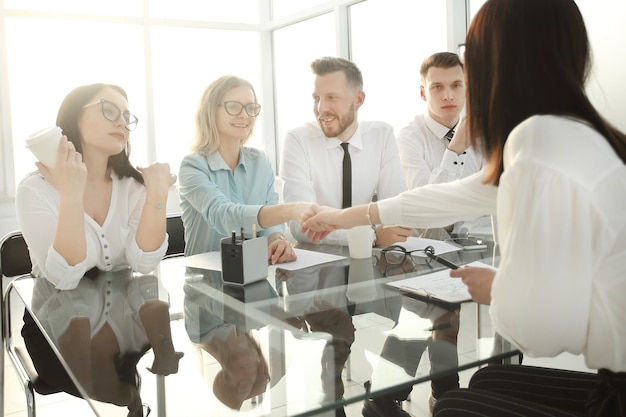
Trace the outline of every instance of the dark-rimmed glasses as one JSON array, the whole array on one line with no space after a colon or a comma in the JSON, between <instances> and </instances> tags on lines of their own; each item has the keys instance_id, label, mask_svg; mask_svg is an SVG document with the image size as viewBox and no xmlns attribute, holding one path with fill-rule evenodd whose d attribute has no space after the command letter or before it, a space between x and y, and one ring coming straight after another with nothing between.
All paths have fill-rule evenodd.
<instances>
[{"instance_id":1,"label":"dark-rimmed glasses","mask_svg":"<svg viewBox=\"0 0 626 417\"><path fill-rule=\"evenodd\" d=\"M418 249L407 251L404 247L397 245L393 245L382 249L381 252L384 257L387 264L392 265L400 265L404 263L408 255L411 260L410 255L415 252L421 252L434 254L434 246L428 246L423 249ZM427 263L430 258L426 257Z\"/></svg>"},{"instance_id":2,"label":"dark-rimmed glasses","mask_svg":"<svg viewBox=\"0 0 626 417\"><path fill-rule=\"evenodd\" d=\"M127 110L123 111L114 103L108 100L104 99L97 100L98 101L84 105L83 108L90 107L96 105L100 105L102 114L105 119L112 122L116 122L121 115L125 122L125 128L129 131L133 131L136 127L139 119Z\"/></svg>"},{"instance_id":3,"label":"dark-rimmed glasses","mask_svg":"<svg viewBox=\"0 0 626 417\"><path fill-rule=\"evenodd\" d=\"M237 116L245 109L246 114L251 117L255 117L258 116L261 110L261 105L257 103L253 103L243 104L239 102L235 101L226 101L220 104L220 106L223 107L228 114L233 116Z\"/></svg>"}]
</instances>

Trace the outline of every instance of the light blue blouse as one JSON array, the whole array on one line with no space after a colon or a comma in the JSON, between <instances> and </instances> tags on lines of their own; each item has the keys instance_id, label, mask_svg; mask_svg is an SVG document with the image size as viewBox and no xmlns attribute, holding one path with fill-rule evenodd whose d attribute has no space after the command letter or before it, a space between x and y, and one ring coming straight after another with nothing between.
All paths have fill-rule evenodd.
<instances>
[{"instance_id":1,"label":"light blue blouse","mask_svg":"<svg viewBox=\"0 0 626 417\"><path fill-rule=\"evenodd\" d=\"M242 226L246 237L251 237L252 224L257 224L257 234L261 236L284 231L284 225L261 230L257 218L259 210L265 205L274 205L278 203L278 195L274 190L274 181L275 175L268 157L259 149L242 147L239 162L233 174L219 152L215 152L207 157L197 154L188 155L182 161L179 173L179 188L186 245L185 256L206 252L220 250L220 239L230 236L234 229L239 237Z\"/></svg>"}]
</instances>

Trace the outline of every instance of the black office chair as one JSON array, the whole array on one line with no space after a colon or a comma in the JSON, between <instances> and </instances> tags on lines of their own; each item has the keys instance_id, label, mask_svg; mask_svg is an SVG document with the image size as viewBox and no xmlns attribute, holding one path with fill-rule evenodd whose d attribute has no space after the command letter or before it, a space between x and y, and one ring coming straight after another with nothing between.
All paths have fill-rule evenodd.
<instances>
[{"instance_id":1,"label":"black office chair","mask_svg":"<svg viewBox=\"0 0 626 417\"><path fill-rule=\"evenodd\" d=\"M11 328L11 295L13 288L11 280L3 296L2 305L2 313L3 341L8 354L16 370L24 389L26 397L27 415L31 417L36 417L35 398L35 392L45 395L61 392L63 390L50 385L39 377L28 352L24 346L18 346L14 343ZM5 277L16 279L29 275L32 267L28 248L21 233L17 231L5 235L0 241L0 275L4 281ZM35 323L35 330L38 330Z\"/></svg>"},{"instance_id":2,"label":"black office chair","mask_svg":"<svg viewBox=\"0 0 626 417\"><path fill-rule=\"evenodd\" d=\"M180 215L167 216L167 223L166 230L168 234L169 238L169 245L165 257L166 258L183 255L185 250L184 229L182 219Z\"/></svg>"}]
</instances>

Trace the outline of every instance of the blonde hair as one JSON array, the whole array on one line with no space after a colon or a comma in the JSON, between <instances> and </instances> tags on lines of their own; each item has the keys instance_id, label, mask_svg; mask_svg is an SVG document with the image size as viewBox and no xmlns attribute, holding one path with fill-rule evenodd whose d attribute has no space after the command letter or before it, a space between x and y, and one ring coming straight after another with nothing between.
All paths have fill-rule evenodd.
<instances>
[{"instance_id":1,"label":"blonde hair","mask_svg":"<svg viewBox=\"0 0 626 417\"><path fill-rule=\"evenodd\" d=\"M231 75L225 75L215 80L207 87L202 96L196 112L195 121L195 133L191 148L191 152L207 156L217 151L220 145L220 140L216 122L217 109L222 105L223 99L227 92L234 88L242 86L249 87L252 91L256 103L257 99L256 93L251 83L239 77ZM249 137L242 141L241 146L245 145L252 132L251 130Z\"/></svg>"}]
</instances>

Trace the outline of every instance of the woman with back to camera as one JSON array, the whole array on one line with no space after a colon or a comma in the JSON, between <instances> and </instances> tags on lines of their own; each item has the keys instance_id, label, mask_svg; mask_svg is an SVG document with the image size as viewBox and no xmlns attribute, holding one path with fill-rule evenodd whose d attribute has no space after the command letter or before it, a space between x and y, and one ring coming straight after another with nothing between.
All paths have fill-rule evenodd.
<instances>
[{"instance_id":1,"label":"woman with back to camera","mask_svg":"<svg viewBox=\"0 0 626 417\"><path fill-rule=\"evenodd\" d=\"M73 290L88 276L96 278L106 273L130 269L144 273L151 272L157 267L167 248L166 221L166 205L169 187L177 180L166 163L156 163L144 168L134 168L129 161L129 133L137 125L137 118L129 112L126 92L119 86L99 83L77 87L66 96L59 109L56 123L63 131L54 168L36 162L38 170L19 183L16 195L16 212L19 225L28 246L35 277L44 277L58 290ZM146 331L146 342L155 347L155 357L151 369L156 374L167 375L177 371L181 354L174 351L169 330L168 304L154 294L142 306L139 312ZM80 315L68 323L58 341L61 354L76 364L91 363L91 342L102 336L113 344L113 353L121 353L110 322L95 323ZM30 354L38 367L39 376L51 383L58 378L51 362L38 358L48 352L45 339L27 339ZM129 390L116 400L129 406L135 414L142 409L136 389L128 385ZM88 392L93 394L93 383L89 366L73 366L69 362L71 369L79 369L83 372L78 378ZM152 317L166 317L167 326L160 331L152 332L143 317L143 312ZM27 317L23 333L33 334L30 328L37 325Z\"/></svg>"},{"instance_id":2,"label":"woman with back to camera","mask_svg":"<svg viewBox=\"0 0 626 417\"><path fill-rule=\"evenodd\" d=\"M520 366L488 366L475 374L467 390L449 392L436 406L434 416L481 415L626 416L626 304L623 300L626 283L626 136L608 123L591 104L584 91L590 65L590 47L583 18L574 0L488 0L473 19L467 35L465 56L469 135L483 149L489 164L485 172L453 183L424 187L378 203L344 210L326 210L304 223L312 235L323 235L325 229L368 224L367 213L373 223L400 224L421 228L458 220L460 214L497 214L501 261L497 272L468 266L451 272L451 276L463 278L476 302L488 304L495 330L530 356L552 357L564 352L584 355L587 367L598 370L597 374Z\"/></svg>"},{"instance_id":3,"label":"woman with back to camera","mask_svg":"<svg viewBox=\"0 0 626 417\"><path fill-rule=\"evenodd\" d=\"M273 264L296 260L296 254L283 234L285 222L291 220L301 221L303 213L312 213L316 205L308 203L278 204L278 195L274 190L275 175L268 157L260 150L244 146L251 135L261 108L252 85L244 79L229 74L213 81L203 93L196 115L196 131L190 154L184 158L179 171L181 204L186 243L185 252L187 256L199 253L220 250L220 240L235 230L238 236L242 227L247 238L252 235L252 225L259 225L258 234L268 238L268 261Z\"/></svg>"}]
</instances>

